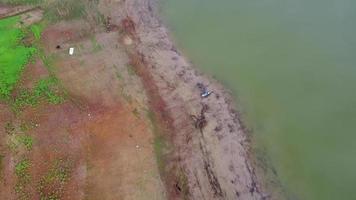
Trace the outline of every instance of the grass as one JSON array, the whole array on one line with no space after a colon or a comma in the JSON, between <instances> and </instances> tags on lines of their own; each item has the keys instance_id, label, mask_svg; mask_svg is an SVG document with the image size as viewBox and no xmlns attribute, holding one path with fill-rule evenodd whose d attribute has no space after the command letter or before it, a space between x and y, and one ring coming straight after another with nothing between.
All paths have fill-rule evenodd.
<instances>
[{"instance_id":1,"label":"grass","mask_svg":"<svg viewBox=\"0 0 356 200\"><path fill-rule=\"evenodd\" d=\"M49 103L54 104L59 104L63 102L65 98L57 94L59 93L55 91L58 86L58 79L57 79L54 77L48 77L50 78L40 80L37 84L34 90L34 95L38 97L44 97Z\"/></svg>"},{"instance_id":2,"label":"grass","mask_svg":"<svg viewBox=\"0 0 356 200\"><path fill-rule=\"evenodd\" d=\"M140 118L140 113L138 109L136 108L134 108L132 112L133 114L134 115L136 116L134 117Z\"/></svg>"},{"instance_id":3,"label":"grass","mask_svg":"<svg viewBox=\"0 0 356 200\"><path fill-rule=\"evenodd\" d=\"M16 23L18 22L20 18L16 16L16 17L7 18L0 21L0 78L0 99L9 99L10 95L12 92L16 83L17 83L20 78L25 65L29 62L31 58L36 52L36 48L30 47L25 47L21 41L25 37L24 30L20 28L16 27Z\"/></svg>"},{"instance_id":4,"label":"grass","mask_svg":"<svg viewBox=\"0 0 356 200\"><path fill-rule=\"evenodd\" d=\"M95 53L100 52L98 51L102 50L102 47L101 46L97 41L95 37L92 37L91 39L92 47L92 51Z\"/></svg>"},{"instance_id":5,"label":"grass","mask_svg":"<svg viewBox=\"0 0 356 200\"><path fill-rule=\"evenodd\" d=\"M180 191L184 200L185 200L189 199L188 194L189 196L189 190L188 179L186 175L182 169L178 170L177 169L176 175L177 179L177 183L180 189Z\"/></svg>"},{"instance_id":6,"label":"grass","mask_svg":"<svg viewBox=\"0 0 356 200\"><path fill-rule=\"evenodd\" d=\"M48 171L41 179L38 185L37 189L40 195L40 199L43 200L48 200L46 199L55 200L59 200L63 194L63 189L68 181L70 177L71 169L70 171L71 164L70 160L57 159L54 163L53 163L51 167Z\"/></svg>"},{"instance_id":7,"label":"grass","mask_svg":"<svg viewBox=\"0 0 356 200\"><path fill-rule=\"evenodd\" d=\"M132 66L127 66L127 70L129 75L132 76L136 76L137 75L136 72Z\"/></svg>"},{"instance_id":8,"label":"grass","mask_svg":"<svg viewBox=\"0 0 356 200\"><path fill-rule=\"evenodd\" d=\"M36 127L36 124L33 122L23 122L22 124L21 122L20 129L22 132L26 132L30 130L31 130Z\"/></svg>"},{"instance_id":9,"label":"grass","mask_svg":"<svg viewBox=\"0 0 356 200\"><path fill-rule=\"evenodd\" d=\"M66 99L61 95L59 91L59 86L60 88L58 81L55 77L47 77L49 78L39 80L33 89L22 89L17 96L14 101L12 107L13 109L16 113L20 111L27 106L31 106L34 107L38 105L41 101L45 101L51 104L55 105L63 103Z\"/></svg>"},{"instance_id":10,"label":"grass","mask_svg":"<svg viewBox=\"0 0 356 200\"><path fill-rule=\"evenodd\" d=\"M7 143L11 151L18 152L19 149L25 149L29 151L31 151L34 143L34 138L33 140L32 136L25 134L15 134L11 136L10 137Z\"/></svg>"},{"instance_id":11,"label":"grass","mask_svg":"<svg viewBox=\"0 0 356 200\"><path fill-rule=\"evenodd\" d=\"M161 171L164 170L165 165L164 161L164 157L165 153L164 153L166 148L165 139L164 140L163 136L155 136L154 141L154 149L156 156L158 164L158 166Z\"/></svg>"},{"instance_id":12,"label":"grass","mask_svg":"<svg viewBox=\"0 0 356 200\"><path fill-rule=\"evenodd\" d=\"M86 14L85 9L85 4L87 3L82 0L56 0L49 3L45 6L45 11L44 18L51 22L56 22L62 20L67 20L79 18Z\"/></svg>"},{"instance_id":13,"label":"grass","mask_svg":"<svg viewBox=\"0 0 356 200\"><path fill-rule=\"evenodd\" d=\"M0 0L0 3L14 5L24 5L22 4L26 5L24 4L29 5L35 5L39 4L43 2L43 0Z\"/></svg>"},{"instance_id":14,"label":"grass","mask_svg":"<svg viewBox=\"0 0 356 200\"><path fill-rule=\"evenodd\" d=\"M30 167L30 161L28 159L24 159L22 160L16 164L15 169L15 173L18 178L23 179L29 180L29 176L28 172Z\"/></svg>"},{"instance_id":15,"label":"grass","mask_svg":"<svg viewBox=\"0 0 356 200\"><path fill-rule=\"evenodd\" d=\"M160 172L164 172L165 170L165 157L168 147L166 143L166 141L164 137L161 133L159 128L157 124L158 123L155 115L152 111L148 111L147 114L148 119L150 120L153 127L154 138L153 147L154 145L154 150L156 157L157 162Z\"/></svg>"},{"instance_id":16,"label":"grass","mask_svg":"<svg viewBox=\"0 0 356 200\"><path fill-rule=\"evenodd\" d=\"M12 124L14 123L8 122L5 124L5 133L7 133L9 135L13 134L15 130L15 126Z\"/></svg>"},{"instance_id":17,"label":"grass","mask_svg":"<svg viewBox=\"0 0 356 200\"><path fill-rule=\"evenodd\" d=\"M37 41L40 40L43 29L43 27L41 25L37 24L33 25L30 27L32 33L34 37Z\"/></svg>"},{"instance_id":18,"label":"grass","mask_svg":"<svg viewBox=\"0 0 356 200\"><path fill-rule=\"evenodd\" d=\"M25 148L30 151L31 149L32 151L33 142L34 142L32 137L29 135L20 135L18 138L19 142L23 145L24 145Z\"/></svg>"},{"instance_id":19,"label":"grass","mask_svg":"<svg viewBox=\"0 0 356 200\"><path fill-rule=\"evenodd\" d=\"M29 195L25 190L25 189L27 185L30 181L31 177L29 173L29 169L31 165L30 160L25 158L26 159L23 159L15 165L15 173L17 177L17 182L15 186L15 191L18 196L18 199L23 200L29 199Z\"/></svg>"}]
</instances>

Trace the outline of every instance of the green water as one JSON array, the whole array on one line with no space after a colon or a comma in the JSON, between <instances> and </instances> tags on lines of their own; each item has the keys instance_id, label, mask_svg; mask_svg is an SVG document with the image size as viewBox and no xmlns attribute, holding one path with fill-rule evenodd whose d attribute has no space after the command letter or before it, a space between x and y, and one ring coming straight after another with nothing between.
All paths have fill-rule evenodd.
<instances>
[{"instance_id":1,"label":"green water","mask_svg":"<svg viewBox=\"0 0 356 200\"><path fill-rule=\"evenodd\" d=\"M257 143L266 147L268 154L277 170L281 182L287 189L290 199L325 200L349 200L356 199L356 41L356 1L350 0L163 0L162 11L180 47L195 65L214 75L233 91L245 113L247 121L254 132Z\"/></svg>"}]
</instances>

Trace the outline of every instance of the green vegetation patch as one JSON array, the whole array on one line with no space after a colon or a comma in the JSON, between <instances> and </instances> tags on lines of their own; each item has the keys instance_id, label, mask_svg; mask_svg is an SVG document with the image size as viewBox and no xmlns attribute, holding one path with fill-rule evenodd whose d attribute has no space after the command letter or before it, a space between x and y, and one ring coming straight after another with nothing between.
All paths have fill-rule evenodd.
<instances>
[{"instance_id":1,"label":"green vegetation patch","mask_svg":"<svg viewBox=\"0 0 356 200\"><path fill-rule=\"evenodd\" d=\"M29 180L29 174L28 174L30 166L30 161L28 159L24 159L22 160L18 163L16 164L15 169L15 173L19 178Z\"/></svg>"},{"instance_id":2,"label":"green vegetation patch","mask_svg":"<svg viewBox=\"0 0 356 200\"><path fill-rule=\"evenodd\" d=\"M148 119L150 120L153 127L154 139L153 145L155 154L158 166L161 173L164 173L165 169L165 161L168 150L168 146L166 142L166 140L162 134L160 129L157 124L158 124L155 114L151 111L148 111L147 114Z\"/></svg>"},{"instance_id":3,"label":"green vegetation patch","mask_svg":"<svg viewBox=\"0 0 356 200\"><path fill-rule=\"evenodd\" d=\"M41 200L49 199L54 200L61 199L61 198L63 194L63 190L70 177L72 163L70 160L64 159L58 159L53 163L51 167L48 171L41 179L38 185L37 189L39 193L40 197Z\"/></svg>"},{"instance_id":4,"label":"green vegetation patch","mask_svg":"<svg viewBox=\"0 0 356 200\"><path fill-rule=\"evenodd\" d=\"M0 3L14 5L23 5L21 4L30 5L34 5L39 4L43 2L43 0L0 0Z\"/></svg>"},{"instance_id":5,"label":"green vegetation patch","mask_svg":"<svg viewBox=\"0 0 356 200\"><path fill-rule=\"evenodd\" d=\"M8 99L15 85L20 78L25 65L27 64L36 51L36 49L32 47L25 47L21 42L25 35L23 30L17 27L16 25L20 18L18 17L13 17L1 20L0 21L0 83L0 99Z\"/></svg>"},{"instance_id":6,"label":"green vegetation patch","mask_svg":"<svg viewBox=\"0 0 356 200\"><path fill-rule=\"evenodd\" d=\"M20 135L18 138L21 144L28 150L32 150L33 142L33 138L29 135Z\"/></svg>"},{"instance_id":7,"label":"green vegetation patch","mask_svg":"<svg viewBox=\"0 0 356 200\"><path fill-rule=\"evenodd\" d=\"M40 40L43 29L44 28L40 25L36 24L34 26L33 24L30 28L33 35L36 40Z\"/></svg>"},{"instance_id":8,"label":"green vegetation patch","mask_svg":"<svg viewBox=\"0 0 356 200\"><path fill-rule=\"evenodd\" d=\"M12 122L7 122L5 125L5 132L9 135L13 134L15 130L15 127Z\"/></svg>"},{"instance_id":9,"label":"green vegetation patch","mask_svg":"<svg viewBox=\"0 0 356 200\"><path fill-rule=\"evenodd\" d=\"M85 2L82 0L55 0L47 6L45 10L45 18L50 21L52 22L56 22L62 20L67 20L79 18L85 14Z\"/></svg>"},{"instance_id":10,"label":"green vegetation patch","mask_svg":"<svg viewBox=\"0 0 356 200\"><path fill-rule=\"evenodd\" d=\"M14 101L13 105L13 109L15 112L19 111L25 107L28 106L36 106L43 100L55 105L64 102L64 98L59 91L59 85L58 80L54 77L50 77L48 78L39 80L33 89L22 89L17 96Z\"/></svg>"},{"instance_id":11,"label":"green vegetation patch","mask_svg":"<svg viewBox=\"0 0 356 200\"><path fill-rule=\"evenodd\" d=\"M25 149L29 151L32 150L33 145L34 141L34 140L32 137L32 136L25 134L14 134L10 136L8 140L8 145L10 149L11 150L17 152L18 150Z\"/></svg>"},{"instance_id":12,"label":"green vegetation patch","mask_svg":"<svg viewBox=\"0 0 356 200\"><path fill-rule=\"evenodd\" d=\"M15 191L18 196L18 199L22 200L29 199L29 194L27 193L25 189L28 183L29 185L31 178L29 168L30 170L31 164L31 163L29 159L25 158L16 164L15 169L15 173L17 177L17 182L15 186Z\"/></svg>"},{"instance_id":13,"label":"green vegetation patch","mask_svg":"<svg viewBox=\"0 0 356 200\"><path fill-rule=\"evenodd\" d=\"M91 38L92 48L94 49L92 49L94 53L96 53L100 51L101 49L102 51L102 47L101 46L97 41L95 37L93 37Z\"/></svg>"}]
</instances>

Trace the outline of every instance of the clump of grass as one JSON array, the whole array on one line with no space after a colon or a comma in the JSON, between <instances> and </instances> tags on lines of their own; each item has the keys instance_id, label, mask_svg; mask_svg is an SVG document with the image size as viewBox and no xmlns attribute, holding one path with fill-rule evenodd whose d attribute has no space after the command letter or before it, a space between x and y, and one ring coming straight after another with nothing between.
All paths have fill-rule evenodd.
<instances>
[{"instance_id":1,"label":"clump of grass","mask_svg":"<svg viewBox=\"0 0 356 200\"><path fill-rule=\"evenodd\" d=\"M40 40L43 28L41 25L35 24L36 25L32 25L30 28L32 33L34 37L37 41Z\"/></svg>"},{"instance_id":2,"label":"clump of grass","mask_svg":"<svg viewBox=\"0 0 356 200\"><path fill-rule=\"evenodd\" d=\"M148 111L147 114L148 119L150 120L153 127L154 139L153 145L154 147L154 151L155 153L158 166L161 172L164 172L165 168L165 156L168 148L164 137L160 132L160 130L157 124L158 123L155 115L152 111Z\"/></svg>"},{"instance_id":3,"label":"clump of grass","mask_svg":"<svg viewBox=\"0 0 356 200\"><path fill-rule=\"evenodd\" d=\"M190 199L188 198L189 192L189 190L188 179L186 175L182 169L178 170L177 169L176 176L177 180L176 187L179 187L179 189L181 193L184 200L186 199Z\"/></svg>"},{"instance_id":4,"label":"clump of grass","mask_svg":"<svg viewBox=\"0 0 356 200\"><path fill-rule=\"evenodd\" d=\"M6 19L0 20L0 72L0 99L9 99L11 93L15 85L18 81L21 75L25 65L27 64L36 51L36 49L32 47L25 47L21 42L25 35L23 30L17 27L16 28L16 23L21 19L17 16L15 17L11 17Z\"/></svg>"},{"instance_id":5,"label":"clump of grass","mask_svg":"<svg viewBox=\"0 0 356 200\"><path fill-rule=\"evenodd\" d=\"M44 97L49 103L54 104L59 104L63 102L64 100L65 99L61 96L57 94L59 93L55 91L55 88L58 87L58 81L56 78L52 77L49 78L40 80L37 84L34 90L34 95L38 97Z\"/></svg>"},{"instance_id":6,"label":"clump of grass","mask_svg":"<svg viewBox=\"0 0 356 200\"><path fill-rule=\"evenodd\" d=\"M33 145L34 141L34 140L30 135L24 134L15 134L10 136L8 142L7 142L10 149L11 150L15 152L19 151L17 150L20 149L25 149L29 151L32 150Z\"/></svg>"},{"instance_id":7,"label":"clump of grass","mask_svg":"<svg viewBox=\"0 0 356 200\"><path fill-rule=\"evenodd\" d=\"M128 74L131 76L135 76L136 74L136 72L132 66L127 66Z\"/></svg>"},{"instance_id":8,"label":"clump of grass","mask_svg":"<svg viewBox=\"0 0 356 200\"><path fill-rule=\"evenodd\" d=\"M164 136L155 136L154 141L154 149L156 156L157 161L159 169L162 171L163 171L165 166L164 161L165 150L166 146L165 141L163 137Z\"/></svg>"},{"instance_id":9,"label":"clump of grass","mask_svg":"<svg viewBox=\"0 0 356 200\"><path fill-rule=\"evenodd\" d=\"M97 41L95 37L92 37L91 39L92 47L92 51L95 53L103 49L102 48L101 46Z\"/></svg>"},{"instance_id":10,"label":"clump of grass","mask_svg":"<svg viewBox=\"0 0 356 200\"><path fill-rule=\"evenodd\" d=\"M116 72L116 77L120 80L122 80L123 79L120 73L118 72Z\"/></svg>"},{"instance_id":11,"label":"clump of grass","mask_svg":"<svg viewBox=\"0 0 356 200\"><path fill-rule=\"evenodd\" d=\"M26 106L34 106L38 104L38 98L34 95L32 93L29 89L22 89L19 94L16 98L14 102L13 107L17 109L15 110L22 108Z\"/></svg>"},{"instance_id":12,"label":"clump of grass","mask_svg":"<svg viewBox=\"0 0 356 200\"><path fill-rule=\"evenodd\" d=\"M22 160L15 165L15 173L17 177L23 180L27 180L26 181L30 179L30 176L28 172L29 172L30 164L30 163L29 159L24 159Z\"/></svg>"},{"instance_id":13,"label":"clump of grass","mask_svg":"<svg viewBox=\"0 0 356 200\"><path fill-rule=\"evenodd\" d=\"M12 5L35 5L39 4L43 2L43 0L0 0L0 3Z\"/></svg>"},{"instance_id":14,"label":"clump of grass","mask_svg":"<svg viewBox=\"0 0 356 200\"><path fill-rule=\"evenodd\" d=\"M12 122L7 122L5 125L5 133L7 133L9 135L13 134L15 130L15 127Z\"/></svg>"},{"instance_id":15,"label":"clump of grass","mask_svg":"<svg viewBox=\"0 0 356 200\"><path fill-rule=\"evenodd\" d=\"M45 18L50 21L52 22L56 22L62 20L66 20L79 18L85 14L85 2L82 0L56 0L47 5L45 13Z\"/></svg>"},{"instance_id":16,"label":"clump of grass","mask_svg":"<svg viewBox=\"0 0 356 200\"><path fill-rule=\"evenodd\" d=\"M18 138L19 142L23 145L24 145L25 148L30 151L31 149L32 151L33 143L33 138L29 135L20 135Z\"/></svg>"},{"instance_id":17,"label":"clump of grass","mask_svg":"<svg viewBox=\"0 0 356 200\"><path fill-rule=\"evenodd\" d=\"M31 121L32 122L25 122L21 123L20 128L20 129L22 132L26 132L36 127L36 124L35 123Z\"/></svg>"},{"instance_id":18,"label":"clump of grass","mask_svg":"<svg viewBox=\"0 0 356 200\"><path fill-rule=\"evenodd\" d=\"M67 160L59 159L54 162L49 170L41 179L38 185L37 189L39 193L40 197L41 200L44 199L59 200L63 194L63 189L68 181L70 177L70 168L71 164L70 160Z\"/></svg>"},{"instance_id":19,"label":"clump of grass","mask_svg":"<svg viewBox=\"0 0 356 200\"><path fill-rule=\"evenodd\" d=\"M140 113L138 109L137 108L133 108L135 109L131 112L138 118L140 118Z\"/></svg>"},{"instance_id":20,"label":"clump of grass","mask_svg":"<svg viewBox=\"0 0 356 200\"><path fill-rule=\"evenodd\" d=\"M18 196L18 199L23 200L27 199L29 198L29 194L25 191L25 189L27 185L30 181L31 177L29 173L29 169L31 165L30 160L25 158L25 159L22 160L15 165L15 173L17 177L17 182L15 186L15 191Z\"/></svg>"},{"instance_id":21,"label":"clump of grass","mask_svg":"<svg viewBox=\"0 0 356 200\"><path fill-rule=\"evenodd\" d=\"M57 79L53 77L49 77L49 78L39 80L36 84L34 88L31 90L29 89L25 89L21 90L19 94L15 99L12 107L15 112L17 112L27 106L37 106L41 100L44 100L51 104L57 105L58 104L63 103L65 99L64 98L60 93L58 87L59 89L59 84Z\"/></svg>"}]
</instances>

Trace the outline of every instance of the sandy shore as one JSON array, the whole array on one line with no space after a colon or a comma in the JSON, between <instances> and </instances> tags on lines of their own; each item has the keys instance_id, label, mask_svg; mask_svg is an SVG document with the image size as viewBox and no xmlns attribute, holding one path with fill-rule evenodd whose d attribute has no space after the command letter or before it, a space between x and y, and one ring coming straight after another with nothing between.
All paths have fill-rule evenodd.
<instances>
[{"instance_id":1,"label":"sandy shore","mask_svg":"<svg viewBox=\"0 0 356 200\"><path fill-rule=\"evenodd\" d=\"M182 187L185 183L189 190L185 195L190 199L267 199L267 195L263 192L255 173L255 170L249 159L249 144L246 131L235 108L235 104L230 93L219 83L213 79L201 73L184 57L178 51L170 38L169 33L157 15L158 11L157 0L127 0L124 2L127 16L135 23L135 33L138 41L134 49L141 56L146 68L153 80L157 91L165 104L163 111L169 115L171 126L173 130L171 137L174 149L169 162L173 163L168 170L180 177L177 173L183 173L185 181L168 182L167 189L172 197L181 198ZM203 104L209 107L205 115L208 123L201 133L195 127L190 115L199 115ZM197 83L202 83L215 92L207 98L201 98ZM172 195L175 189L178 195Z\"/></svg>"}]
</instances>

